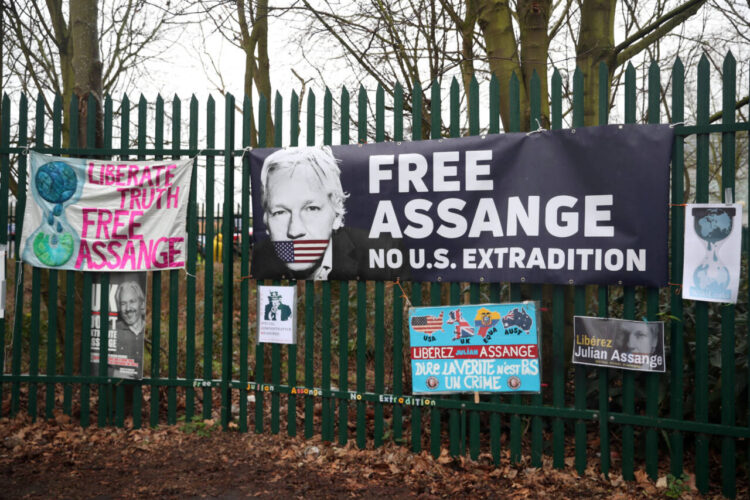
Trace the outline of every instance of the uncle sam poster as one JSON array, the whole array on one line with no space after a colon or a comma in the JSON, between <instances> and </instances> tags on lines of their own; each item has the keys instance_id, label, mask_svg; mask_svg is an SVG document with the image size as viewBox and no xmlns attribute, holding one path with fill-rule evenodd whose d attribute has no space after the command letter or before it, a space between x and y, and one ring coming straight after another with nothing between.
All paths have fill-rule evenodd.
<instances>
[{"instance_id":1,"label":"uncle sam poster","mask_svg":"<svg viewBox=\"0 0 750 500\"><path fill-rule=\"evenodd\" d=\"M296 344L296 286L272 286L258 285L258 342L263 343Z\"/></svg>"}]
</instances>

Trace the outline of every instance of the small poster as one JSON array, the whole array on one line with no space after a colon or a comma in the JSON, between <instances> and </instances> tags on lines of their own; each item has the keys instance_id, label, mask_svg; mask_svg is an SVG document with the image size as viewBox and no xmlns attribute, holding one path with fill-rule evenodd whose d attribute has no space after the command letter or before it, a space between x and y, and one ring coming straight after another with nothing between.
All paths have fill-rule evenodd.
<instances>
[{"instance_id":1,"label":"small poster","mask_svg":"<svg viewBox=\"0 0 750 500\"><path fill-rule=\"evenodd\" d=\"M108 329L108 376L112 377L138 380L143 378L143 357L146 321L146 272L135 272L133 273L114 273L110 275ZM92 374L97 375L99 366L101 333L102 329L101 306L101 290L100 275L95 274L92 290L91 349Z\"/></svg>"},{"instance_id":2,"label":"small poster","mask_svg":"<svg viewBox=\"0 0 750 500\"><path fill-rule=\"evenodd\" d=\"M540 392L541 360L539 345L539 308L536 302L455 306L422 307L409 309L409 321L411 354L412 388L413 394L430 394L472 392Z\"/></svg>"},{"instance_id":3,"label":"small poster","mask_svg":"<svg viewBox=\"0 0 750 500\"><path fill-rule=\"evenodd\" d=\"M649 372L665 372L664 335L664 323L660 321L641 321L594 317L574 316L574 341L572 363L577 364L591 365Z\"/></svg>"},{"instance_id":4,"label":"small poster","mask_svg":"<svg viewBox=\"0 0 750 500\"><path fill-rule=\"evenodd\" d=\"M726 303L736 303L740 278L742 215L742 206L738 203L733 204L687 204L686 209L683 278L683 297L687 299Z\"/></svg>"},{"instance_id":5,"label":"small poster","mask_svg":"<svg viewBox=\"0 0 750 500\"><path fill-rule=\"evenodd\" d=\"M296 344L296 286L262 286L258 286L258 343Z\"/></svg>"}]
</instances>

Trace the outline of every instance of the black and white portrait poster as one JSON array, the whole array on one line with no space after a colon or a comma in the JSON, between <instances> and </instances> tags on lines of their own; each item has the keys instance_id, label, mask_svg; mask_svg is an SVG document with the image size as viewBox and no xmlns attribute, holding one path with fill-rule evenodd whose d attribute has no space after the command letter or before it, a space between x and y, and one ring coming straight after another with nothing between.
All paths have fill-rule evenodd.
<instances>
[{"instance_id":1,"label":"black and white portrait poster","mask_svg":"<svg viewBox=\"0 0 750 500\"><path fill-rule=\"evenodd\" d=\"M650 372L665 372L664 325L663 321L642 321L607 318L574 316L574 341L572 363Z\"/></svg>"},{"instance_id":2,"label":"black and white portrait poster","mask_svg":"<svg viewBox=\"0 0 750 500\"><path fill-rule=\"evenodd\" d=\"M258 285L258 342L263 343L296 344L296 286L270 286Z\"/></svg>"},{"instance_id":3,"label":"black and white portrait poster","mask_svg":"<svg viewBox=\"0 0 750 500\"><path fill-rule=\"evenodd\" d=\"M146 290L147 272L134 272L132 273L112 273L110 277L108 309L109 313L106 319L108 326L108 376L129 379L143 379L143 357L146 321ZM99 275L95 273L92 291L91 355L92 367L92 374L98 374L101 336L104 320L101 316L101 285Z\"/></svg>"},{"instance_id":4,"label":"black and white portrait poster","mask_svg":"<svg viewBox=\"0 0 750 500\"><path fill-rule=\"evenodd\" d=\"M714 302L737 303L741 263L742 204L687 204L686 209L682 297L689 299Z\"/></svg>"},{"instance_id":5,"label":"black and white portrait poster","mask_svg":"<svg viewBox=\"0 0 750 500\"><path fill-rule=\"evenodd\" d=\"M254 149L250 156L254 219L253 277L259 279L331 279L443 281L499 281L564 284L666 285L669 165L673 132L667 125L615 125L579 129L505 134L422 141L279 149Z\"/></svg>"}]
</instances>

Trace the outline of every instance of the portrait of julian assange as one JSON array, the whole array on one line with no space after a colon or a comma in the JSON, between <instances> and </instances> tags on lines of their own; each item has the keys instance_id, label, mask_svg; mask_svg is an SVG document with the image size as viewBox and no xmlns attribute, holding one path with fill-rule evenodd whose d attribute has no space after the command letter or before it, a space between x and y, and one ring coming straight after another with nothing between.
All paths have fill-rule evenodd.
<instances>
[{"instance_id":1,"label":"portrait of julian assange","mask_svg":"<svg viewBox=\"0 0 750 500\"><path fill-rule=\"evenodd\" d=\"M622 321L618 323L615 341L615 346L618 352L620 361L629 365L645 370L664 371L663 322Z\"/></svg>"},{"instance_id":2,"label":"portrait of julian assange","mask_svg":"<svg viewBox=\"0 0 750 500\"><path fill-rule=\"evenodd\" d=\"M388 249L397 247L399 241L388 237L370 239L365 229L346 225L348 195L342 187L340 167L330 147L285 148L270 154L263 163L260 175L263 220L267 235L256 234L256 243L253 250L252 274L255 279L273 278L326 280L347 279L372 280L392 280L403 276L403 269L369 268L369 249Z\"/></svg>"},{"instance_id":3,"label":"portrait of julian assange","mask_svg":"<svg viewBox=\"0 0 750 500\"><path fill-rule=\"evenodd\" d=\"M146 298L142 286L136 281L123 281L117 288L115 295L115 301L117 305L118 316L116 324L116 356L110 362L110 370L114 369L112 376L118 376L124 378L140 378L138 374L142 374L143 354L146 320ZM123 366L112 367L113 362L118 364L125 362Z\"/></svg>"},{"instance_id":4,"label":"portrait of julian assange","mask_svg":"<svg viewBox=\"0 0 750 500\"><path fill-rule=\"evenodd\" d=\"M146 328L146 299L145 290L147 277L145 272L135 272L131 273L112 273L110 278L109 309L110 320L109 324L108 359L108 375L112 377L135 379L140 379L143 375L143 356ZM98 299L92 306L93 311L101 311ZM98 357L98 344L92 348L92 353ZM98 369L98 363L93 363L95 374ZM101 333L97 330L97 337Z\"/></svg>"}]
</instances>

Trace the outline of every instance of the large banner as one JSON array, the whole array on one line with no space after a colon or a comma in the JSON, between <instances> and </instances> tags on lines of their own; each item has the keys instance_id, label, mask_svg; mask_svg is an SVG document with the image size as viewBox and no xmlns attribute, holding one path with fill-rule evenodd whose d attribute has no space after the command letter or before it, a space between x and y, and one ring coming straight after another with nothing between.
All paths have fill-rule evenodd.
<instances>
[{"instance_id":1,"label":"large banner","mask_svg":"<svg viewBox=\"0 0 750 500\"><path fill-rule=\"evenodd\" d=\"M541 361L539 345L540 333L539 308L536 302L428 307L412 308L409 313L412 383L413 394L476 392L539 392L541 388Z\"/></svg>"},{"instance_id":2,"label":"large banner","mask_svg":"<svg viewBox=\"0 0 750 500\"><path fill-rule=\"evenodd\" d=\"M108 366L107 376L130 379L143 379L143 356L146 327L146 294L147 272L113 274L110 278L108 297L108 334L107 338ZM101 334L105 320L101 316L101 291L100 274L94 274L94 282L92 287L91 322L91 366L93 375L98 375L101 346Z\"/></svg>"},{"instance_id":3,"label":"large banner","mask_svg":"<svg viewBox=\"0 0 750 500\"><path fill-rule=\"evenodd\" d=\"M186 260L186 214L193 160L123 161L66 158L43 155L32 151L21 247L22 260L34 266L55 269L94 271L138 271L183 268Z\"/></svg>"},{"instance_id":4,"label":"large banner","mask_svg":"<svg viewBox=\"0 0 750 500\"><path fill-rule=\"evenodd\" d=\"M394 142L344 146L253 150L250 156L253 191L254 250L252 275L256 278L415 280L420 281L498 281L565 284L611 284L664 286L667 282L667 244L669 165L673 131L666 125L618 125L577 129L410 142Z\"/></svg>"}]
</instances>

